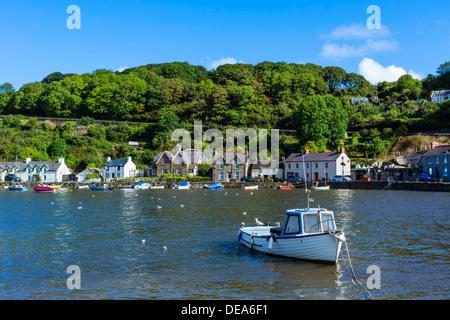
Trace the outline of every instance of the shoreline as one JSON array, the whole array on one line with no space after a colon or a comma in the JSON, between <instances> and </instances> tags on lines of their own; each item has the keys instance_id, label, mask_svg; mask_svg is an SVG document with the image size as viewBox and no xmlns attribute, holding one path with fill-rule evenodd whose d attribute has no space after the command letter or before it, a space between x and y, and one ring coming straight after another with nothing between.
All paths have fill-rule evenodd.
<instances>
[{"instance_id":1,"label":"shoreline","mask_svg":"<svg viewBox=\"0 0 450 320\"><path fill-rule=\"evenodd\" d=\"M450 192L450 182L418 182L396 181L392 182L384 181L348 181L346 182L329 182L330 189L348 189L371 190L404 190L419 191ZM242 186L247 186L258 185L258 188L265 189L275 189L279 186L292 186L295 188L304 188L304 184L294 184L283 182L257 182L253 183L245 182L222 182L224 189L241 189ZM65 188L72 188L76 189L79 186L85 186L92 184L99 186L105 184L105 182L97 182L93 183L85 182L61 182L52 184L61 185ZM33 187L37 185L37 182L22 182L18 183L12 182L6 182L2 181L0 183L3 188L19 184L28 187ZM203 189L204 185L208 185L214 183L211 181L194 182L190 182L192 189ZM120 181L107 183L106 184L113 186L116 190L120 186L128 186L134 183L127 181ZM155 185L164 186L164 189L170 189L177 183L165 181L159 182L148 182ZM42 183L46 185L51 183ZM310 182L307 186L310 187Z\"/></svg>"}]
</instances>

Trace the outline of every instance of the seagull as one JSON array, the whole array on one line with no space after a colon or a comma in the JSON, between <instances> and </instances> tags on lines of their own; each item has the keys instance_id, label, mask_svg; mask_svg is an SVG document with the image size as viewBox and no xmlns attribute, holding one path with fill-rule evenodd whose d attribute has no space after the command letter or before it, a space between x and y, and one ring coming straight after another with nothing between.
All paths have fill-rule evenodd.
<instances>
[{"instance_id":1,"label":"seagull","mask_svg":"<svg viewBox=\"0 0 450 320\"><path fill-rule=\"evenodd\" d=\"M79 205L78 209L82 209L81 205L80 207Z\"/></svg>"},{"instance_id":2,"label":"seagull","mask_svg":"<svg viewBox=\"0 0 450 320\"><path fill-rule=\"evenodd\" d=\"M250 195L253 195L253 192L251 192Z\"/></svg>"},{"instance_id":3,"label":"seagull","mask_svg":"<svg viewBox=\"0 0 450 320\"><path fill-rule=\"evenodd\" d=\"M244 212L243 211L243 215L246 215L248 213Z\"/></svg>"},{"instance_id":4,"label":"seagull","mask_svg":"<svg viewBox=\"0 0 450 320\"><path fill-rule=\"evenodd\" d=\"M95 197L95 195L92 195L92 197Z\"/></svg>"},{"instance_id":5,"label":"seagull","mask_svg":"<svg viewBox=\"0 0 450 320\"><path fill-rule=\"evenodd\" d=\"M244 228L245 224L245 222L241 222L241 228Z\"/></svg>"},{"instance_id":6,"label":"seagull","mask_svg":"<svg viewBox=\"0 0 450 320\"><path fill-rule=\"evenodd\" d=\"M173 198L176 198L176 196L173 196Z\"/></svg>"},{"instance_id":7,"label":"seagull","mask_svg":"<svg viewBox=\"0 0 450 320\"><path fill-rule=\"evenodd\" d=\"M181 203L180 207L184 207L183 203L182 205Z\"/></svg>"},{"instance_id":8,"label":"seagull","mask_svg":"<svg viewBox=\"0 0 450 320\"><path fill-rule=\"evenodd\" d=\"M266 224L258 220L258 218L255 218L255 220L256 224L262 226Z\"/></svg>"},{"instance_id":9,"label":"seagull","mask_svg":"<svg viewBox=\"0 0 450 320\"><path fill-rule=\"evenodd\" d=\"M145 241L147 240L143 239L142 240L142 244L145 244Z\"/></svg>"},{"instance_id":10,"label":"seagull","mask_svg":"<svg viewBox=\"0 0 450 320\"><path fill-rule=\"evenodd\" d=\"M52 205L55 203L51 202Z\"/></svg>"},{"instance_id":11,"label":"seagull","mask_svg":"<svg viewBox=\"0 0 450 320\"><path fill-rule=\"evenodd\" d=\"M165 246L163 246L165 252L167 249L167 247Z\"/></svg>"},{"instance_id":12,"label":"seagull","mask_svg":"<svg viewBox=\"0 0 450 320\"><path fill-rule=\"evenodd\" d=\"M162 207L158 205L157 208L159 209L163 208Z\"/></svg>"}]
</instances>

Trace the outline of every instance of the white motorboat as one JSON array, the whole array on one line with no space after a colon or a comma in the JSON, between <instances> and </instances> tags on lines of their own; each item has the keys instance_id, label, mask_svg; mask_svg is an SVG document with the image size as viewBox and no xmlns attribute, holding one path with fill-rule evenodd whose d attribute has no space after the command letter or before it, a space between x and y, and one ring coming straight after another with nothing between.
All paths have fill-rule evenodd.
<instances>
[{"instance_id":1,"label":"white motorboat","mask_svg":"<svg viewBox=\"0 0 450 320\"><path fill-rule=\"evenodd\" d=\"M183 182L179 184L174 186L173 189L182 190L186 190L190 188L191 184L188 182Z\"/></svg>"},{"instance_id":2,"label":"white motorboat","mask_svg":"<svg viewBox=\"0 0 450 320\"><path fill-rule=\"evenodd\" d=\"M150 189L164 189L164 185L159 185L157 186L151 186Z\"/></svg>"},{"instance_id":3,"label":"white motorboat","mask_svg":"<svg viewBox=\"0 0 450 320\"><path fill-rule=\"evenodd\" d=\"M142 182L137 183L134 185L134 189L148 189L153 186L152 185L152 184L141 181Z\"/></svg>"},{"instance_id":4,"label":"white motorboat","mask_svg":"<svg viewBox=\"0 0 450 320\"><path fill-rule=\"evenodd\" d=\"M311 190L321 191L326 190L330 190L330 186L314 186L310 188L312 189Z\"/></svg>"},{"instance_id":5,"label":"white motorboat","mask_svg":"<svg viewBox=\"0 0 450 320\"><path fill-rule=\"evenodd\" d=\"M255 190L259 188L259 186L257 185L252 185L248 186L242 185L242 187L241 188L245 190Z\"/></svg>"},{"instance_id":6,"label":"white motorboat","mask_svg":"<svg viewBox=\"0 0 450 320\"><path fill-rule=\"evenodd\" d=\"M343 231L336 229L335 221L333 212L323 208L306 208L302 209L297 209L287 210L287 217L284 227L275 227L268 225L259 225L251 227L241 227L238 234L238 241L247 247L257 251L269 254L299 259L333 263L337 263L342 244L345 240L345 235Z\"/></svg>"}]
</instances>

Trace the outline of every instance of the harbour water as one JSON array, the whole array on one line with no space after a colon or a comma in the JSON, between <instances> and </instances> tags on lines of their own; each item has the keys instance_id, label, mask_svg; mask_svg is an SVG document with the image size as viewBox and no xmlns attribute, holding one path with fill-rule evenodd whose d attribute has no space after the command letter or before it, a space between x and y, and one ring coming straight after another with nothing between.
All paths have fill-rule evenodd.
<instances>
[{"instance_id":1,"label":"harbour water","mask_svg":"<svg viewBox=\"0 0 450 320\"><path fill-rule=\"evenodd\" d=\"M262 221L285 223L285 210L306 206L306 195L303 189L287 190L265 189L246 191L240 189L210 190L142 190L124 189L109 191L61 189L55 193L14 192L0 189L0 299L243 299L324 299L328 300L343 299L450 299L449 242L449 227L450 200L447 193L406 191L356 190L347 189L312 192L312 205L334 210L338 226L346 232L352 265L360 284L352 282L349 266L342 260L336 265L321 264L265 255L253 252L237 243L237 233L242 221L251 226L257 218ZM80 289L68 290L67 281L71 274L66 271L71 264L80 268ZM367 282L372 274L367 272L371 265L379 268L380 289L367 289Z\"/></svg>"}]
</instances>

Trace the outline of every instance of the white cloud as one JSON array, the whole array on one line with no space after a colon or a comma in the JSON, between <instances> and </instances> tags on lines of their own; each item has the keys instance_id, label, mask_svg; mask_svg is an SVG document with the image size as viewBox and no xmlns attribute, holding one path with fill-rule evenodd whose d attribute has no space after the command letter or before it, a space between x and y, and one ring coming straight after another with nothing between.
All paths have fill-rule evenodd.
<instances>
[{"instance_id":1,"label":"white cloud","mask_svg":"<svg viewBox=\"0 0 450 320\"><path fill-rule=\"evenodd\" d=\"M333 31L328 34L324 35L323 38L330 39L344 39L348 40L361 39L365 39L377 37L386 37L390 35L389 29L385 26L383 26L379 29L369 29L361 23L358 24L354 23L348 26L343 25L336 27Z\"/></svg>"},{"instance_id":2,"label":"white cloud","mask_svg":"<svg viewBox=\"0 0 450 320\"><path fill-rule=\"evenodd\" d=\"M121 66L115 71L121 72L125 70L125 69L129 69L128 68L127 66Z\"/></svg>"},{"instance_id":3,"label":"white cloud","mask_svg":"<svg viewBox=\"0 0 450 320\"><path fill-rule=\"evenodd\" d=\"M241 59L238 63L238 60L234 58L230 57L226 57L228 58L224 58L212 61L209 63L208 64L208 69L213 70L213 69L217 69L220 65L229 64L243 63L243 61Z\"/></svg>"},{"instance_id":4,"label":"white cloud","mask_svg":"<svg viewBox=\"0 0 450 320\"><path fill-rule=\"evenodd\" d=\"M364 58L359 64L359 73L367 80L372 84L376 84L383 81L393 82L398 80L402 75L409 74L416 79L420 79L424 77L419 73L417 73L412 70L407 71L401 67L393 65L385 67L380 64L372 59L368 58Z\"/></svg>"},{"instance_id":5,"label":"white cloud","mask_svg":"<svg viewBox=\"0 0 450 320\"><path fill-rule=\"evenodd\" d=\"M379 29L369 29L361 23L360 24L344 25L339 26L329 33L321 37L327 41L322 47L320 54L323 57L333 59L338 59L356 57L363 57L375 52L381 52L396 51L398 48L398 43L390 37L390 32L388 28L384 26Z\"/></svg>"}]
</instances>

